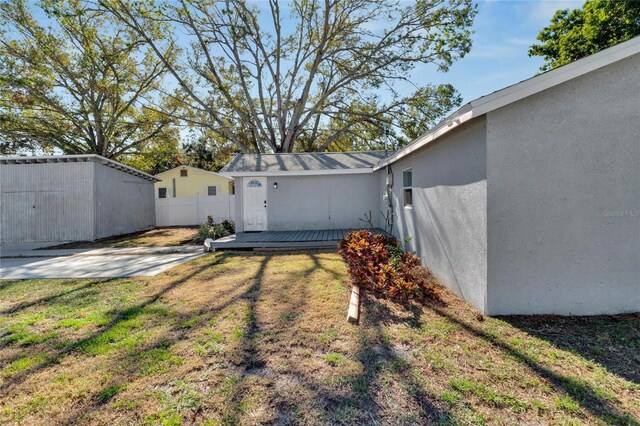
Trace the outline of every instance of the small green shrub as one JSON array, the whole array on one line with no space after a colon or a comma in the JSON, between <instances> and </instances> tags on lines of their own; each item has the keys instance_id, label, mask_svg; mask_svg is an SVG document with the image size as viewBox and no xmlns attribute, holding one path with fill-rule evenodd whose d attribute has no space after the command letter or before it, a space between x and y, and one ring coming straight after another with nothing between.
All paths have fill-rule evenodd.
<instances>
[{"instance_id":1,"label":"small green shrub","mask_svg":"<svg viewBox=\"0 0 640 426\"><path fill-rule=\"evenodd\" d=\"M223 220L220 224L224 230L225 230L230 234L234 234L235 232L235 223L231 220Z\"/></svg>"},{"instance_id":2,"label":"small green shrub","mask_svg":"<svg viewBox=\"0 0 640 426\"><path fill-rule=\"evenodd\" d=\"M233 221L227 220L217 223L213 220L212 216L208 216L206 223L202 224L199 228L198 233L194 239L194 241L199 243L203 243L207 238L216 239L222 238L235 233L235 225Z\"/></svg>"}]
</instances>

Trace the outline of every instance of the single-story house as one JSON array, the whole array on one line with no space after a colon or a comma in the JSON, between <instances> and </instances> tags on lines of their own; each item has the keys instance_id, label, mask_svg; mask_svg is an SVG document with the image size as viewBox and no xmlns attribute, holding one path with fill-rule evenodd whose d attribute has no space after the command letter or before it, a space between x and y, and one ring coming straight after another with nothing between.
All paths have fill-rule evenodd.
<instances>
[{"instance_id":1,"label":"single-story house","mask_svg":"<svg viewBox=\"0 0 640 426\"><path fill-rule=\"evenodd\" d=\"M389 154L383 151L337 152L290 154L238 154L219 172L223 175L232 176L236 182L236 232L265 231L356 228L367 226L362 220L370 211L377 221L379 201L379 186L373 172L376 164Z\"/></svg>"},{"instance_id":2,"label":"single-story house","mask_svg":"<svg viewBox=\"0 0 640 426\"><path fill-rule=\"evenodd\" d=\"M158 226L176 226L195 225L204 223L210 215L216 221L234 218L234 180L214 172L188 166L182 165L156 175L155 192L156 219Z\"/></svg>"},{"instance_id":3,"label":"single-story house","mask_svg":"<svg viewBox=\"0 0 640 426\"><path fill-rule=\"evenodd\" d=\"M357 219L370 209L375 226L385 226L381 212L391 211L392 233L405 244L405 248L416 252L439 280L484 313L491 315L522 314L594 315L640 311L640 37L469 102L411 144L388 156L381 153L238 155L222 172L236 178L237 204L236 215L241 231L363 226ZM359 155L369 156L369 163L360 168L351 163L342 164L342 158L360 159ZM337 157L340 168L326 160Z\"/></svg>"},{"instance_id":4,"label":"single-story house","mask_svg":"<svg viewBox=\"0 0 640 426\"><path fill-rule=\"evenodd\" d=\"M81 241L91 240L155 228L154 190L153 185L155 177L112 160L96 155L60 155L58 156L0 157L0 244L15 243Z\"/></svg>"},{"instance_id":5,"label":"single-story house","mask_svg":"<svg viewBox=\"0 0 640 426\"><path fill-rule=\"evenodd\" d=\"M184 165L182 165L155 175L158 180L155 184L155 188L156 198L196 197L197 196L207 197L233 194L233 180L217 173Z\"/></svg>"}]
</instances>

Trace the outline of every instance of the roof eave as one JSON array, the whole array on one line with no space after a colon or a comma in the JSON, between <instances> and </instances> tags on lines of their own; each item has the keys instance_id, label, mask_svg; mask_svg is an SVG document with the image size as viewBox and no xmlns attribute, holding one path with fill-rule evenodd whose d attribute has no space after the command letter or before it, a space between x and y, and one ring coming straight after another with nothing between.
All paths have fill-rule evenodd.
<instances>
[{"instance_id":1,"label":"roof eave","mask_svg":"<svg viewBox=\"0 0 640 426\"><path fill-rule=\"evenodd\" d=\"M413 142L394 154L382 160L372 170L376 171L406 156L428 144L447 133L448 133L475 117L474 113L470 103L459 109L437 125L430 131L424 134Z\"/></svg>"},{"instance_id":2,"label":"roof eave","mask_svg":"<svg viewBox=\"0 0 640 426\"><path fill-rule=\"evenodd\" d=\"M515 102L616 62L640 53L640 36L571 63L515 84L474 100L463 106L437 125L431 130L391 156L382 160L375 166L374 170L378 170L404 157L430 143L468 121Z\"/></svg>"},{"instance_id":3,"label":"roof eave","mask_svg":"<svg viewBox=\"0 0 640 426\"><path fill-rule=\"evenodd\" d=\"M361 174L372 173L374 170L372 166L368 168L340 169L322 170L312 170L290 171L244 171L240 172L230 171L220 172L220 174L226 177L241 177L284 176L306 176L329 175Z\"/></svg>"}]
</instances>

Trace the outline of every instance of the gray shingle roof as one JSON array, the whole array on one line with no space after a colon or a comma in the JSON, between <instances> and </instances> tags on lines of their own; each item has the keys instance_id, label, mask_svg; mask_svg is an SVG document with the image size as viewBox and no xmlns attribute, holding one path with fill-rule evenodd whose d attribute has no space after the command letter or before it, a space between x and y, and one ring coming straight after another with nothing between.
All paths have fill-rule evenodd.
<instances>
[{"instance_id":1,"label":"gray shingle roof","mask_svg":"<svg viewBox=\"0 0 640 426\"><path fill-rule=\"evenodd\" d=\"M382 159L393 153L389 151L358 151L354 152L293 153L271 154L237 154L219 173L228 175L251 173L288 173L322 171L333 171L337 172L358 169L371 169Z\"/></svg>"}]
</instances>

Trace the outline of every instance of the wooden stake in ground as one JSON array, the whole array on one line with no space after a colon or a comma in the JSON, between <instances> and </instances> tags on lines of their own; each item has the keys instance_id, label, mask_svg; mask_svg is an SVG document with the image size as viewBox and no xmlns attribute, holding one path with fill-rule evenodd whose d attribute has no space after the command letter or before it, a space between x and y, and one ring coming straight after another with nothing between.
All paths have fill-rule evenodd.
<instances>
[{"instance_id":1,"label":"wooden stake in ground","mask_svg":"<svg viewBox=\"0 0 640 426\"><path fill-rule=\"evenodd\" d=\"M357 324L359 321L360 296L360 289L358 285L353 285L348 309L347 320L348 322Z\"/></svg>"}]
</instances>

